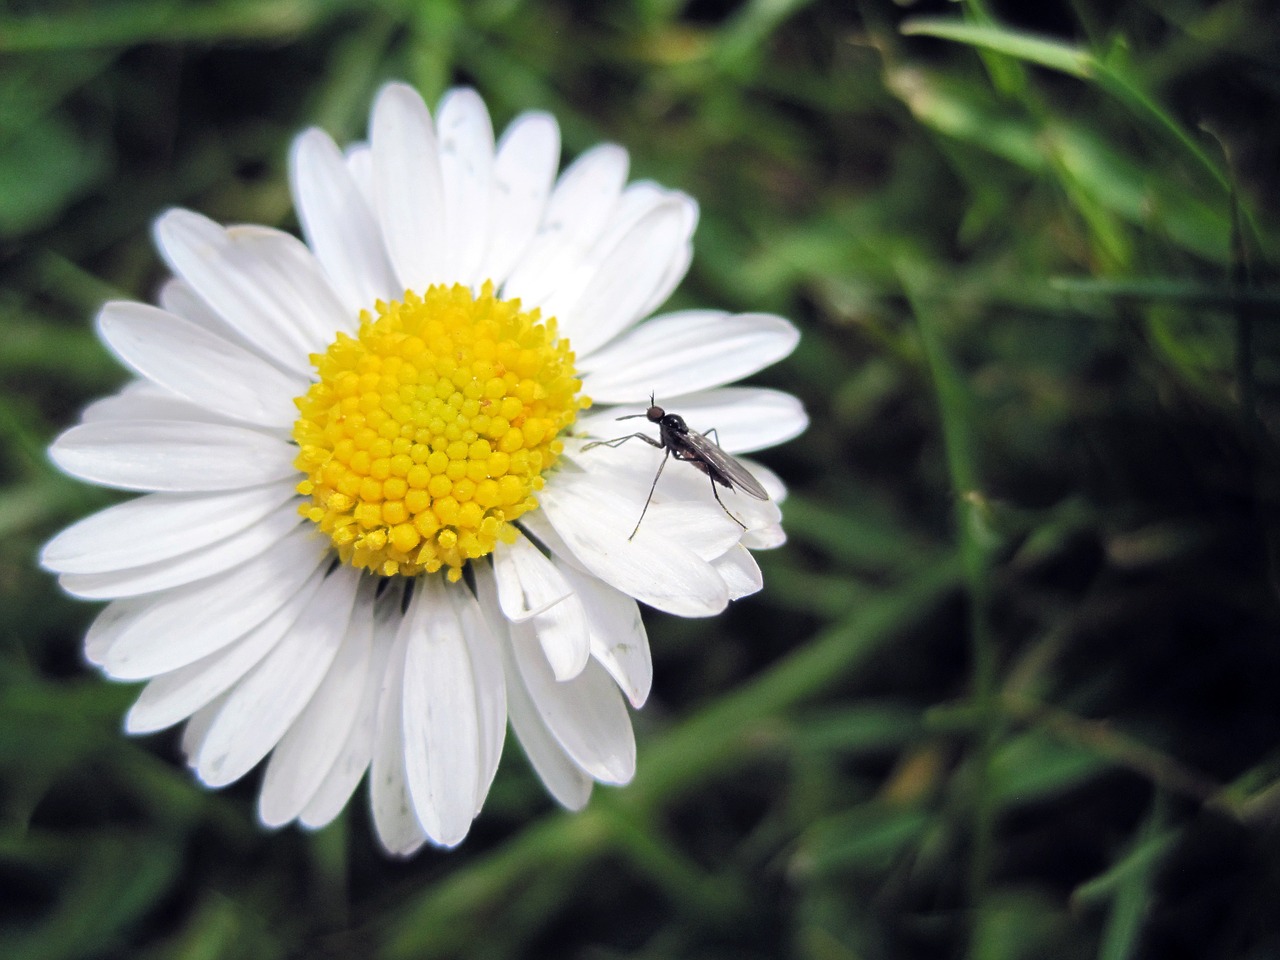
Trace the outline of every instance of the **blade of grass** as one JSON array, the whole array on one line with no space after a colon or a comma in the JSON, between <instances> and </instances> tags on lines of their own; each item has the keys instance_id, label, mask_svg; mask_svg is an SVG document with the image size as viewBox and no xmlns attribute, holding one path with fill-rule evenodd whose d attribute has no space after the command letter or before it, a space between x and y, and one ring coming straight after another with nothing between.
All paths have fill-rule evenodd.
<instances>
[{"instance_id":1,"label":"blade of grass","mask_svg":"<svg viewBox=\"0 0 1280 960\"><path fill-rule=\"evenodd\" d=\"M913 312L932 380L950 480L958 548L969 598L968 627L972 664L972 701L977 720L972 759L971 852L968 881L971 916L980 916L992 862L996 805L992 777L992 766L1002 724L998 699L996 654L988 618L993 537L988 525L978 471L972 395L946 349L931 306L926 304L927 275L918 264L901 258L896 265ZM970 956L980 947L971 930Z\"/></svg>"},{"instance_id":2,"label":"blade of grass","mask_svg":"<svg viewBox=\"0 0 1280 960\"><path fill-rule=\"evenodd\" d=\"M1142 89L1137 80L1092 53L1063 42L990 24L975 24L940 18L915 18L904 23L901 29L904 34L950 40L985 50L1000 53L1093 83L1126 105L1131 111L1171 137L1225 191L1229 191L1230 184L1223 170L1203 148L1185 131L1175 118Z\"/></svg>"}]
</instances>

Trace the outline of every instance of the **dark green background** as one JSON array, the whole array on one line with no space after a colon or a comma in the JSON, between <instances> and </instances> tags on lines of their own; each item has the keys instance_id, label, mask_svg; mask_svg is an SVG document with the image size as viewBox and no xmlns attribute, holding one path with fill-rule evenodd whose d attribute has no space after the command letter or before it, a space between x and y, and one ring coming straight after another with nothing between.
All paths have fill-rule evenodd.
<instances>
[{"instance_id":1,"label":"dark green background","mask_svg":"<svg viewBox=\"0 0 1280 960\"><path fill-rule=\"evenodd\" d=\"M5 958L546 957L621 958L1260 958L1280 955L1280 595L1277 591L1277 199L1280 195L1280 19L1266 2L1051 0L1042 4L839 2L362 2L343 0L28 2L0 11L0 953ZM764 456L790 483L787 547L760 557L766 589L711 622L648 616L657 666L653 698L636 719L641 771L628 789L598 789L586 813L567 817L551 805L512 741L486 808L461 849L392 862L376 847L362 790L342 821L316 835L255 825L255 777L214 795L184 771L173 733L127 740L118 729L136 688L103 681L82 663L79 639L96 608L64 598L33 557L51 533L113 497L57 475L43 449L84 403L124 381L90 331L95 309L107 297L150 298L162 276L147 230L159 210L182 204L224 221L295 226L283 174L290 137L312 123L345 140L361 136L374 89L391 77L413 81L432 103L453 82L476 85L500 126L529 106L558 114L568 157L606 138L631 147L634 174L686 190L702 203L694 265L672 304L778 311L804 332L794 357L755 379L801 395L814 421L807 435Z\"/></svg>"}]
</instances>

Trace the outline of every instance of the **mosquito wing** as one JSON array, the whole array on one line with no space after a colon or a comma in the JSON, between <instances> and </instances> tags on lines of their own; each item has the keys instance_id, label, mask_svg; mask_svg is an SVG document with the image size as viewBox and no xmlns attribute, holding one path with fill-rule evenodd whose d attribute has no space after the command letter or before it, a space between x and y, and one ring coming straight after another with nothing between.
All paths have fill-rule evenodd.
<instances>
[{"instance_id":1,"label":"mosquito wing","mask_svg":"<svg viewBox=\"0 0 1280 960\"><path fill-rule=\"evenodd\" d=\"M691 429L680 439L685 442L694 454L723 478L724 485L737 489L758 500L769 500L769 495L765 489L743 464L722 449L714 442L702 434Z\"/></svg>"}]
</instances>

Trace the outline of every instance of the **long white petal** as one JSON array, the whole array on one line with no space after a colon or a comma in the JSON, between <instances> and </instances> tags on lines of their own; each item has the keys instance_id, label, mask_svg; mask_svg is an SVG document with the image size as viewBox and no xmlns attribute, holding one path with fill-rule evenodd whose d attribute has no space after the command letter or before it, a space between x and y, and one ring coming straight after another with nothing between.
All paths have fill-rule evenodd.
<instances>
[{"instance_id":1,"label":"long white petal","mask_svg":"<svg viewBox=\"0 0 1280 960\"><path fill-rule=\"evenodd\" d=\"M50 458L67 473L96 484L130 490L165 492L190 492L241 489L287 478L298 473L292 462L297 451L282 439L249 428L222 424L156 420L90 422L73 427L59 436L49 450Z\"/></svg>"},{"instance_id":2,"label":"long white petal","mask_svg":"<svg viewBox=\"0 0 1280 960\"><path fill-rule=\"evenodd\" d=\"M294 495L288 484L272 484L264 486L218 494L151 494L111 506L80 521L55 536L41 551L40 562L45 568L62 573L101 573L145 565L200 549L249 528Z\"/></svg>"},{"instance_id":3,"label":"long white petal","mask_svg":"<svg viewBox=\"0 0 1280 960\"><path fill-rule=\"evenodd\" d=\"M322 827L336 818L345 806L369 767L372 758L379 705L379 699L389 655L394 644L394 633L376 629L372 633L370 662L367 670L363 694L353 722L339 753L321 784L299 815L299 822L310 828ZM385 597L375 601L375 628L377 623L377 608L387 602Z\"/></svg>"},{"instance_id":4,"label":"long white petal","mask_svg":"<svg viewBox=\"0 0 1280 960\"><path fill-rule=\"evenodd\" d=\"M202 782L215 787L236 781L258 763L276 744L301 713L330 668L346 635L360 573L353 568L342 566L333 571L288 633L233 690L202 742L194 764Z\"/></svg>"},{"instance_id":5,"label":"long white petal","mask_svg":"<svg viewBox=\"0 0 1280 960\"><path fill-rule=\"evenodd\" d=\"M157 299L161 308L194 324L217 336L250 350L261 359L265 358L250 341L246 340L242 334L222 318L208 303L204 301L190 284L177 276L164 282L159 291Z\"/></svg>"},{"instance_id":6,"label":"long white petal","mask_svg":"<svg viewBox=\"0 0 1280 960\"><path fill-rule=\"evenodd\" d=\"M548 729L521 678L513 660L509 640L504 646L509 666L507 672L507 704L512 728L532 766L554 799L567 809L580 810L585 806L590 796L594 780L568 757L563 748Z\"/></svg>"},{"instance_id":7,"label":"long white petal","mask_svg":"<svg viewBox=\"0 0 1280 960\"><path fill-rule=\"evenodd\" d=\"M339 331L354 332L356 317L340 302L315 258L301 241L280 231L254 226L224 228L197 214L183 210L172 210L158 218L155 229L159 249L174 272L185 279L218 314L268 357L288 370L310 376L309 354L323 350Z\"/></svg>"},{"instance_id":8,"label":"long white petal","mask_svg":"<svg viewBox=\"0 0 1280 960\"><path fill-rule=\"evenodd\" d=\"M790 354L799 340L799 333L787 319L765 314L730 315L719 311L685 311L658 317L641 324L580 363L584 392L597 403L641 402L653 392L660 398L688 393L740 380Z\"/></svg>"},{"instance_id":9,"label":"long white petal","mask_svg":"<svg viewBox=\"0 0 1280 960\"><path fill-rule=\"evenodd\" d=\"M744 546L738 545L712 562L714 567L724 580L732 600L758 592L763 586L763 576L750 551Z\"/></svg>"},{"instance_id":10,"label":"long white petal","mask_svg":"<svg viewBox=\"0 0 1280 960\"><path fill-rule=\"evenodd\" d=\"M598 258L596 244L609 222L609 216L617 203L626 177L629 161L626 151L617 145L602 144L584 153L562 175L549 196L542 218L528 248L514 267L504 289L504 296L520 298L525 309L535 306L544 306L544 316L555 312L547 305L562 297L565 290L581 291L594 273L593 265Z\"/></svg>"},{"instance_id":11,"label":"long white petal","mask_svg":"<svg viewBox=\"0 0 1280 960\"><path fill-rule=\"evenodd\" d=\"M558 567L572 586L585 611L589 630L591 655L609 672L635 709L643 706L651 689L653 670L651 654L646 632L636 601L624 593L558 559Z\"/></svg>"},{"instance_id":12,"label":"long white petal","mask_svg":"<svg viewBox=\"0 0 1280 960\"><path fill-rule=\"evenodd\" d=\"M140 303L117 301L106 304L98 316L98 329L103 340L122 361L143 376L195 404L236 420L269 427L288 428L298 416L292 400L304 393L309 381L286 374L251 352L167 311Z\"/></svg>"},{"instance_id":13,"label":"long white petal","mask_svg":"<svg viewBox=\"0 0 1280 960\"><path fill-rule=\"evenodd\" d=\"M544 303L544 312L555 315L560 323L560 330L584 356L601 347L637 320L684 244L686 217L679 200L670 200L651 211L609 250L584 284L567 283Z\"/></svg>"},{"instance_id":14,"label":"long white petal","mask_svg":"<svg viewBox=\"0 0 1280 960\"><path fill-rule=\"evenodd\" d=\"M519 537L511 544L500 543L493 555L493 568L497 583L498 598L503 614L512 621L520 622L548 609L570 594L571 589L551 563L527 538Z\"/></svg>"},{"instance_id":15,"label":"long white petal","mask_svg":"<svg viewBox=\"0 0 1280 960\"><path fill-rule=\"evenodd\" d=\"M445 227L452 275L455 282L471 286L487 278L480 274L490 234L490 206L493 188L494 136L489 116L483 100L473 89L459 88L448 92L438 108L437 124L445 214Z\"/></svg>"},{"instance_id":16,"label":"long white petal","mask_svg":"<svg viewBox=\"0 0 1280 960\"><path fill-rule=\"evenodd\" d=\"M582 603L578 597L571 594L559 603L529 620L557 680L564 681L577 676L585 667L590 656L591 646L589 629Z\"/></svg>"},{"instance_id":17,"label":"long white petal","mask_svg":"<svg viewBox=\"0 0 1280 960\"><path fill-rule=\"evenodd\" d=\"M185 584L214 575L241 564L264 552L304 521L292 503L285 503L253 525L223 540L177 556L139 566L99 573L60 575L59 584L71 595L88 599L108 599L154 592Z\"/></svg>"},{"instance_id":18,"label":"long white petal","mask_svg":"<svg viewBox=\"0 0 1280 960\"><path fill-rule=\"evenodd\" d=\"M258 804L259 818L266 826L280 826L298 817L317 791L342 750L357 719L372 653L374 578L360 578L353 612L337 653L322 681L303 710L280 739L271 754L264 775Z\"/></svg>"},{"instance_id":19,"label":"long white petal","mask_svg":"<svg viewBox=\"0 0 1280 960\"><path fill-rule=\"evenodd\" d=\"M196 405L145 379L139 379L127 383L116 393L92 402L80 413L80 424L155 420L225 424L232 423L226 417L211 410Z\"/></svg>"},{"instance_id":20,"label":"long white petal","mask_svg":"<svg viewBox=\"0 0 1280 960\"><path fill-rule=\"evenodd\" d=\"M653 607L680 616L710 616L722 611L729 601L724 583L708 562L680 542L646 531L647 518L634 538L628 539L644 496L629 495L598 488L589 482L569 482L549 484L539 495L546 517L586 570L623 592ZM661 505L652 509L661 512Z\"/></svg>"},{"instance_id":21,"label":"long white petal","mask_svg":"<svg viewBox=\"0 0 1280 960\"><path fill-rule=\"evenodd\" d=\"M372 310L377 299L396 299L403 294L394 276L373 211L352 174L345 157L330 137L321 130L313 128L300 135L294 142L290 155L289 173L291 187L304 235L348 311L355 317L362 310Z\"/></svg>"},{"instance_id":22,"label":"long white petal","mask_svg":"<svg viewBox=\"0 0 1280 960\"><path fill-rule=\"evenodd\" d=\"M453 847L465 837L477 808L476 789L480 779L480 732L475 677L465 636L456 611L445 592L447 588L440 577L426 577L417 582L418 589L400 630L408 641L405 658L402 718L405 749L405 774L410 798L425 833L436 844Z\"/></svg>"},{"instance_id":23,"label":"long white petal","mask_svg":"<svg viewBox=\"0 0 1280 960\"><path fill-rule=\"evenodd\" d=\"M375 99L370 132L376 209L388 252L401 288L421 292L432 284L449 280L450 253L444 228L445 208L437 140L429 111L416 91L404 84L393 83L384 86Z\"/></svg>"},{"instance_id":24,"label":"long white petal","mask_svg":"<svg viewBox=\"0 0 1280 960\"><path fill-rule=\"evenodd\" d=\"M506 685L498 635L491 628L489 618L485 617L476 601L468 591L461 589L450 589L449 596L454 605L467 644L474 676L479 726L479 762L474 815L478 814L497 770L504 742L507 723Z\"/></svg>"},{"instance_id":25,"label":"long white petal","mask_svg":"<svg viewBox=\"0 0 1280 960\"><path fill-rule=\"evenodd\" d=\"M673 397L658 398L667 412L679 414L692 429L706 435L714 428L719 437L719 446L727 452L741 454L781 444L803 432L808 424L808 418L799 400L792 395L772 389L751 387L722 387ZM648 403L634 402L595 410L579 418L576 428L583 432L605 438L616 435L618 428L613 421L618 417L645 412Z\"/></svg>"},{"instance_id":26,"label":"long white petal","mask_svg":"<svg viewBox=\"0 0 1280 960\"><path fill-rule=\"evenodd\" d=\"M103 658L103 670L117 679L143 679L180 668L223 647L248 632L285 604L329 555L326 545L305 527L300 527L270 550L226 573L162 593L141 606L123 625L119 636L111 643Z\"/></svg>"},{"instance_id":27,"label":"long white petal","mask_svg":"<svg viewBox=\"0 0 1280 960\"><path fill-rule=\"evenodd\" d=\"M198 752L202 741L212 726L228 695L224 693L193 714L183 729L180 745L189 767L194 766L193 759Z\"/></svg>"},{"instance_id":28,"label":"long white petal","mask_svg":"<svg viewBox=\"0 0 1280 960\"><path fill-rule=\"evenodd\" d=\"M315 595L325 578L325 571L317 568L303 587L265 620L242 637L209 655L177 669L157 676L148 683L126 716L125 729L131 733L147 733L166 728L190 715L230 688L269 653L289 631Z\"/></svg>"},{"instance_id":29,"label":"long white petal","mask_svg":"<svg viewBox=\"0 0 1280 960\"><path fill-rule=\"evenodd\" d=\"M574 679L562 682L556 680L541 652L533 641L529 624L512 625L510 650L517 670L542 720L569 757L588 774L599 781L618 784L629 782L635 771L635 741L626 707L617 687L604 669L593 661Z\"/></svg>"},{"instance_id":30,"label":"long white petal","mask_svg":"<svg viewBox=\"0 0 1280 960\"><path fill-rule=\"evenodd\" d=\"M151 605L151 598L127 598L109 603L96 617L86 633L84 644L85 659L95 666L101 667L109 650L125 631L135 618Z\"/></svg>"},{"instance_id":31,"label":"long white petal","mask_svg":"<svg viewBox=\"0 0 1280 960\"><path fill-rule=\"evenodd\" d=\"M528 247L542 218L559 161L560 143L558 126L551 115L540 112L529 112L520 115L508 126L497 145L493 168L493 194L488 250L480 274L500 285L505 282L518 259Z\"/></svg>"},{"instance_id":32,"label":"long white petal","mask_svg":"<svg viewBox=\"0 0 1280 960\"><path fill-rule=\"evenodd\" d=\"M425 842L426 835L416 816L408 790L405 773L405 742L403 728L405 657L410 637L409 632L401 629L403 619L398 605L387 601L400 599L401 591L389 591L392 595L380 599L375 620L375 643L384 642L378 638L393 637L378 698L378 710L370 768L371 811L380 842L389 853L408 856Z\"/></svg>"}]
</instances>

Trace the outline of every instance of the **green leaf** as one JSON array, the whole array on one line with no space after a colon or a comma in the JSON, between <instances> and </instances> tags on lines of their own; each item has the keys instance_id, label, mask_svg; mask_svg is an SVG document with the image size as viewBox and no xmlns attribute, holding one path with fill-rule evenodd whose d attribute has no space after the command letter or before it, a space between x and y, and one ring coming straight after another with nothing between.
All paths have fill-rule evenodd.
<instances>
[{"instance_id":1,"label":"green leaf","mask_svg":"<svg viewBox=\"0 0 1280 960\"><path fill-rule=\"evenodd\" d=\"M996 753L991 768L992 785L998 801L1002 806L1016 806L1048 799L1087 781L1109 767L1110 763L1095 752L1078 745L1063 742L1039 731L1031 731L1006 742Z\"/></svg>"}]
</instances>

